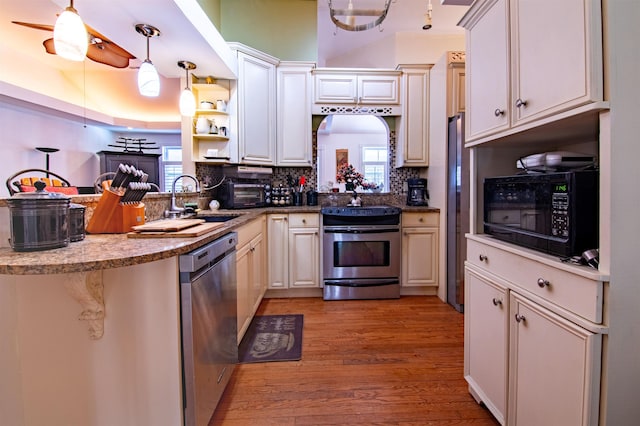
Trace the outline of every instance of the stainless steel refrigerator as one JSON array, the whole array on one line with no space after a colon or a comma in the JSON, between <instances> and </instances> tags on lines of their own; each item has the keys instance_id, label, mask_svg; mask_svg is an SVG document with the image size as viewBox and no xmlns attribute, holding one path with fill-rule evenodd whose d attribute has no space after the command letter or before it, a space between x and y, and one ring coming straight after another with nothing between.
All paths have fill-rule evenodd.
<instances>
[{"instance_id":1,"label":"stainless steel refrigerator","mask_svg":"<svg viewBox=\"0 0 640 426\"><path fill-rule=\"evenodd\" d=\"M464 312L464 261L466 257L466 243L465 234L469 232L469 152L464 147L464 112L448 119L447 179L447 207L446 230L447 252L447 302L460 312Z\"/></svg>"}]
</instances>

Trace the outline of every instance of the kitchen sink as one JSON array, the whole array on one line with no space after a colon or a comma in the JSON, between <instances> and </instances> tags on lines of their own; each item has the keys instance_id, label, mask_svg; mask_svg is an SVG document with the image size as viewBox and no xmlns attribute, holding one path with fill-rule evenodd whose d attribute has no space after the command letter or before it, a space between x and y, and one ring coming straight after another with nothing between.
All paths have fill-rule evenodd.
<instances>
[{"instance_id":1,"label":"kitchen sink","mask_svg":"<svg viewBox=\"0 0 640 426\"><path fill-rule=\"evenodd\" d=\"M226 222L234 219L241 216L240 214L230 214L226 215L209 215L197 216L198 219L203 219L207 222Z\"/></svg>"}]
</instances>

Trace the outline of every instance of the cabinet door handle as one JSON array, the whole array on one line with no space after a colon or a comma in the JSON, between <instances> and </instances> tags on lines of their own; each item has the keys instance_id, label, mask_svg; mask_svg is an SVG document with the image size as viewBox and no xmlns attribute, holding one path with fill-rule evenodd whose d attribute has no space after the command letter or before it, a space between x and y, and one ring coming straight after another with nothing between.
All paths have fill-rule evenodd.
<instances>
[{"instance_id":1,"label":"cabinet door handle","mask_svg":"<svg viewBox=\"0 0 640 426\"><path fill-rule=\"evenodd\" d=\"M302 219L302 223L305 223L306 225L306 219Z\"/></svg>"},{"instance_id":2,"label":"cabinet door handle","mask_svg":"<svg viewBox=\"0 0 640 426\"><path fill-rule=\"evenodd\" d=\"M504 115L504 110L497 108L494 111L494 115L497 117L499 117L503 115Z\"/></svg>"},{"instance_id":3,"label":"cabinet door handle","mask_svg":"<svg viewBox=\"0 0 640 426\"><path fill-rule=\"evenodd\" d=\"M525 316L517 313L516 312L515 317L516 322L520 323L521 322L525 322L526 319Z\"/></svg>"},{"instance_id":4,"label":"cabinet door handle","mask_svg":"<svg viewBox=\"0 0 640 426\"><path fill-rule=\"evenodd\" d=\"M484 255L485 254L480 254L479 256L479 260L482 262L487 262L488 260L488 256Z\"/></svg>"},{"instance_id":5,"label":"cabinet door handle","mask_svg":"<svg viewBox=\"0 0 640 426\"><path fill-rule=\"evenodd\" d=\"M547 280L543 278L538 278L537 283L540 288L550 287L550 282Z\"/></svg>"},{"instance_id":6,"label":"cabinet door handle","mask_svg":"<svg viewBox=\"0 0 640 426\"><path fill-rule=\"evenodd\" d=\"M492 302L494 305L494 306L498 306L502 305L502 300L498 298L494 298L493 297Z\"/></svg>"},{"instance_id":7,"label":"cabinet door handle","mask_svg":"<svg viewBox=\"0 0 640 426\"><path fill-rule=\"evenodd\" d=\"M515 105L517 108L526 107L527 105L527 101L520 98L518 98L515 103Z\"/></svg>"},{"instance_id":8,"label":"cabinet door handle","mask_svg":"<svg viewBox=\"0 0 640 426\"><path fill-rule=\"evenodd\" d=\"M419 222L424 222L424 218L422 217L420 217L419 220Z\"/></svg>"}]
</instances>

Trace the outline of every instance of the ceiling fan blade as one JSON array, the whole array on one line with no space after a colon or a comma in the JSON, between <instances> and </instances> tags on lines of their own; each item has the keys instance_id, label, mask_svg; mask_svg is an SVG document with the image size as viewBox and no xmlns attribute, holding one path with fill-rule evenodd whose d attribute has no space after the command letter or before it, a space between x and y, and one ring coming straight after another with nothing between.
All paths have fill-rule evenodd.
<instances>
[{"instance_id":1,"label":"ceiling fan blade","mask_svg":"<svg viewBox=\"0 0 640 426\"><path fill-rule=\"evenodd\" d=\"M108 39L94 39L96 43L92 43L99 47L101 45L104 49L109 51L113 54L129 59L135 59L135 56L130 53L112 41Z\"/></svg>"},{"instance_id":2,"label":"ceiling fan blade","mask_svg":"<svg viewBox=\"0 0 640 426\"><path fill-rule=\"evenodd\" d=\"M41 24L29 23L27 22L11 21L12 23L23 26L35 29L50 31L53 31L54 27L53 25Z\"/></svg>"},{"instance_id":3,"label":"ceiling fan blade","mask_svg":"<svg viewBox=\"0 0 640 426\"><path fill-rule=\"evenodd\" d=\"M130 59L135 59L135 56L130 53L88 25L84 24L92 40L97 39L105 45L110 47L112 54L113 54ZM12 21L12 23L30 28L48 31L53 31L54 27L53 25L30 23L28 22ZM48 53L55 54L55 50L53 47L53 40L45 40L44 43Z\"/></svg>"},{"instance_id":4,"label":"ceiling fan blade","mask_svg":"<svg viewBox=\"0 0 640 426\"><path fill-rule=\"evenodd\" d=\"M129 66L129 57L125 57L118 54L114 52L105 46L99 47L96 43L89 46L87 53L87 57L92 60L96 62L104 64L109 65L116 68L125 68Z\"/></svg>"},{"instance_id":5,"label":"ceiling fan blade","mask_svg":"<svg viewBox=\"0 0 640 426\"><path fill-rule=\"evenodd\" d=\"M87 57L96 62L111 66L117 68L125 68L129 66L129 58L121 56L111 51L109 45L92 44L88 46ZM55 49L54 42L52 38L44 40L43 44L48 54L56 54Z\"/></svg>"},{"instance_id":6,"label":"ceiling fan blade","mask_svg":"<svg viewBox=\"0 0 640 426\"><path fill-rule=\"evenodd\" d=\"M50 39L46 39L43 43L43 47L44 46L47 53L52 54L56 54L53 38L48 38Z\"/></svg>"},{"instance_id":7,"label":"ceiling fan blade","mask_svg":"<svg viewBox=\"0 0 640 426\"><path fill-rule=\"evenodd\" d=\"M91 27L85 24L86 28L92 39L98 39L111 46L114 53L120 56L126 57L130 59L134 59L135 57L127 51L119 46L114 42Z\"/></svg>"}]
</instances>

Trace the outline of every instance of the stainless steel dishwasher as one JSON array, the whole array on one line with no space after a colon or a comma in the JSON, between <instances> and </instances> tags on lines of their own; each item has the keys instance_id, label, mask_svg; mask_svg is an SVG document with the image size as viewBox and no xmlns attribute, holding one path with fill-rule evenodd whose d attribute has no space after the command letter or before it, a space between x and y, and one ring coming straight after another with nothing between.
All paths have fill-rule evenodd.
<instances>
[{"instance_id":1,"label":"stainless steel dishwasher","mask_svg":"<svg viewBox=\"0 0 640 426\"><path fill-rule=\"evenodd\" d=\"M184 421L187 426L207 425L220 399L234 368L238 361L237 330L236 257L237 234L232 232L188 254L179 256L180 276L183 367Z\"/></svg>"}]
</instances>

